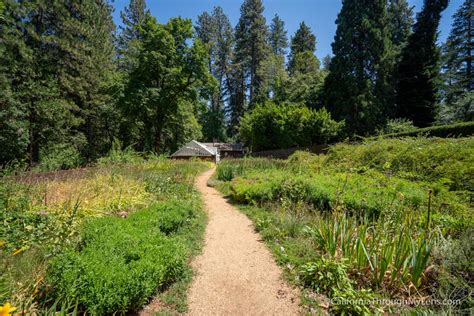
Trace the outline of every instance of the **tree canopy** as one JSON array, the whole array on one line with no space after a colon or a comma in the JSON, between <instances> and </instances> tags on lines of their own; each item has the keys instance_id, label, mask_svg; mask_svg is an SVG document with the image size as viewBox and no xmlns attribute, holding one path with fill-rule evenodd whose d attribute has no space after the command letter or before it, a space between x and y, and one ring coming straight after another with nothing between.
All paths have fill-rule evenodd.
<instances>
[{"instance_id":1,"label":"tree canopy","mask_svg":"<svg viewBox=\"0 0 474 316\"><path fill-rule=\"evenodd\" d=\"M413 33L409 36L408 41L402 52L401 60L398 67L398 80L396 101L398 116L411 120L416 126L423 127L427 126L434 122L436 106L438 99L438 90L440 67L440 54L438 46L436 44L438 33L437 31L442 12L448 6L448 0L425 0L423 8L417 16L417 20L413 28Z\"/></svg>"},{"instance_id":2,"label":"tree canopy","mask_svg":"<svg viewBox=\"0 0 474 316\"><path fill-rule=\"evenodd\" d=\"M129 0L120 14L122 22L117 31L112 18L112 0L55 1L37 0L26 1L2 0L0 4L0 146L0 165L15 162L58 168L67 168L92 162L107 153L114 143L139 151L168 154L192 139L204 141L243 141L253 147L302 145L328 141L319 128L327 127L341 138L373 134L396 122L425 126L437 123L473 120L472 30L473 0L465 0L454 16L451 32L441 52L437 42L439 19L449 0L426 0L414 24L413 9L406 0L344 0L336 21L337 29L332 46L333 54L318 60L316 34L324 30L309 28L310 21L302 21L290 39L281 15L275 14L270 21L266 21L264 0L242 0L238 22L234 26L220 6L198 15L194 26L190 19L176 18L159 22L149 11L144 0ZM283 129L272 127L281 123Z\"/></svg>"}]
</instances>

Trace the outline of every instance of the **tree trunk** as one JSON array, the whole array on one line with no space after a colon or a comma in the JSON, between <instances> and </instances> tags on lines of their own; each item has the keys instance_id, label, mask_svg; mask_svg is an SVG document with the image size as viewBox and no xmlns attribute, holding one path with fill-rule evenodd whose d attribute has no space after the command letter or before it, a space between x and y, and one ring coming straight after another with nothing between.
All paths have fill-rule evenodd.
<instances>
[{"instance_id":1,"label":"tree trunk","mask_svg":"<svg viewBox=\"0 0 474 316\"><path fill-rule=\"evenodd\" d=\"M29 160L30 166L34 165L34 164L39 162L39 151L38 136L36 128L35 129L36 117L32 110L29 116L29 123L30 127L29 132L29 146L28 144Z\"/></svg>"},{"instance_id":2,"label":"tree trunk","mask_svg":"<svg viewBox=\"0 0 474 316\"><path fill-rule=\"evenodd\" d=\"M162 130L163 128L161 123L158 123L155 127L155 134L154 145L154 149L156 154L159 154L162 148Z\"/></svg>"}]
</instances>

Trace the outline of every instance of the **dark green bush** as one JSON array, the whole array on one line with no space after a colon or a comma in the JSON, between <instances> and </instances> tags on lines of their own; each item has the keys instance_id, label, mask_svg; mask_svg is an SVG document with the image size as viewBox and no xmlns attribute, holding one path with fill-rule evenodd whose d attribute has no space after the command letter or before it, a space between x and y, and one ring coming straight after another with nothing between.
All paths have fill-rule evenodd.
<instances>
[{"instance_id":1,"label":"dark green bush","mask_svg":"<svg viewBox=\"0 0 474 316\"><path fill-rule=\"evenodd\" d=\"M308 146L312 144L324 144L334 139L339 135L344 123L334 121L325 109L317 110L311 109L301 104L295 104L287 103L278 105L268 101L267 103L258 105L249 113L245 114L241 121L240 134L244 142L254 151L283 148L287 148L295 146Z\"/></svg>"},{"instance_id":2,"label":"dark green bush","mask_svg":"<svg viewBox=\"0 0 474 316\"><path fill-rule=\"evenodd\" d=\"M181 277L185 270L187 256L185 246L171 235L185 225L194 216L193 207L189 203L167 202L133 213L126 219L114 217L99 218L91 220L85 225L82 242L79 249L71 249L53 259L48 272L47 283L51 285L50 293L56 299L72 302L77 301L82 310L97 314L121 314L140 309L153 294Z\"/></svg>"}]
</instances>

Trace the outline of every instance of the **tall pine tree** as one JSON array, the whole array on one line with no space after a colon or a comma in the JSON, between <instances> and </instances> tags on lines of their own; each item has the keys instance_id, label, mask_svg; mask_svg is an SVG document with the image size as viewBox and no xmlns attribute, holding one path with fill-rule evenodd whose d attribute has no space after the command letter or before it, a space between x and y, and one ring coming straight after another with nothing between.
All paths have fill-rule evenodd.
<instances>
[{"instance_id":1,"label":"tall pine tree","mask_svg":"<svg viewBox=\"0 0 474 316\"><path fill-rule=\"evenodd\" d=\"M229 93L229 99L228 106L226 111L229 117L228 132L228 136L233 137L237 135L240 123L240 120L245 113L247 109L246 96L246 80L243 68L241 63L236 62L234 58L230 68L229 79L228 83Z\"/></svg>"},{"instance_id":2,"label":"tall pine tree","mask_svg":"<svg viewBox=\"0 0 474 316\"><path fill-rule=\"evenodd\" d=\"M422 11L418 13L416 22L413 28L413 32L410 36L406 45L403 50L397 76L398 79L396 101L398 116L407 119L412 120L415 125L421 127L428 126L435 120L435 107L438 100L438 84L440 69L440 56L439 49L436 43L438 34L437 31L442 12L448 6L448 0L425 0Z\"/></svg>"},{"instance_id":3,"label":"tall pine tree","mask_svg":"<svg viewBox=\"0 0 474 316\"><path fill-rule=\"evenodd\" d=\"M43 0L18 2L9 0L6 4L6 24L0 28L4 53L0 58L0 83L7 92L0 99L1 106L0 117L11 117L12 121L0 128L5 129L0 138L0 142L13 143L8 151L16 155L5 155L1 160L26 157L32 164L43 161L55 161L56 165L50 167L69 167L79 162L81 153L86 159L92 159L105 152L111 137L106 133L110 130L106 127L111 103L103 86L112 68L113 48L112 38L114 27L111 16L111 8L107 0L87 0L76 2L47 1Z\"/></svg>"},{"instance_id":4,"label":"tall pine tree","mask_svg":"<svg viewBox=\"0 0 474 316\"><path fill-rule=\"evenodd\" d=\"M264 98L264 79L260 72L261 65L267 56L269 48L267 41L267 32L266 20L263 14L264 8L262 0L245 0L241 7L241 15L235 33L235 63L241 66L244 74L245 82L248 86L249 103L251 107L257 102Z\"/></svg>"},{"instance_id":5,"label":"tall pine tree","mask_svg":"<svg viewBox=\"0 0 474 316\"><path fill-rule=\"evenodd\" d=\"M391 73L391 44L387 18L386 5L386 0L344 0L342 8L337 19L337 29L334 42L332 46L334 55L329 66L329 72L324 84L324 104L333 115L336 120L345 120L349 133L366 134L371 132L379 125L384 123L391 93L390 77Z\"/></svg>"},{"instance_id":6,"label":"tall pine tree","mask_svg":"<svg viewBox=\"0 0 474 316\"><path fill-rule=\"evenodd\" d=\"M261 63L260 73L264 83L262 89L265 99L270 98L274 100L278 100L282 98L282 93L288 77L285 67L285 56L288 45L287 30L286 32L284 22L276 13L270 25L268 37L268 41L270 48L267 58Z\"/></svg>"},{"instance_id":7,"label":"tall pine tree","mask_svg":"<svg viewBox=\"0 0 474 316\"><path fill-rule=\"evenodd\" d=\"M388 3L387 13L388 15L389 27L391 34L392 47L399 53L401 49L406 43L411 31L414 22L413 15L413 8L408 4L407 0L389 0Z\"/></svg>"},{"instance_id":8,"label":"tall pine tree","mask_svg":"<svg viewBox=\"0 0 474 316\"><path fill-rule=\"evenodd\" d=\"M291 40L291 52L290 52L288 68L290 75L293 75L298 72L299 73L305 74L317 71L319 69L320 63L314 54L314 52L316 49L316 38L309 27L303 22L301 22L299 27L295 34Z\"/></svg>"},{"instance_id":9,"label":"tall pine tree","mask_svg":"<svg viewBox=\"0 0 474 316\"><path fill-rule=\"evenodd\" d=\"M86 0L79 2L64 3L63 12L59 11L57 15L58 31L59 36L57 43L60 49L57 62L60 89L66 100L72 100L79 109L80 116L83 121L78 130L86 136L88 146L82 151L87 160L93 160L107 152L113 139L113 133L109 114L113 110L111 106L112 102L106 90L107 83L110 73L114 70L113 59L114 54L113 33L115 29L111 14L113 9L107 0Z\"/></svg>"},{"instance_id":10,"label":"tall pine tree","mask_svg":"<svg viewBox=\"0 0 474 316\"><path fill-rule=\"evenodd\" d=\"M117 49L118 47L119 67L129 72L133 70L137 63L137 57L141 41L140 29L140 25L144 20L146 15L149 11L147 9L145 0L130 0L128 6L120 13L123 25L120 28L121 32L118 38Z\"/></svg>"},{"instance_id":11,"label":"tall pine tree","mask_svg":"<svg viewBox=\"0 0 474 316\"><path fill-rule=\"evenodd\" d=\"M474 90L473 54L474 48L474 0L466 0L453 16L452 28L449 36L443 48L444 76L446 88L446 103L450 105L456 102L466 93Z\"/></svg>"},{"instance_id":12,"label":"tall pine tree","mask_svg":"<svg viewBox=\"0 0 474 316\"><path fill-rule=\"evenodd\" d=\"M273 54L281 56L285 55L288 44L287 32L285 29L284 22L276 13L270 25L268 41L272 50Z\"/></svg>"},{"instance_id":13,"label":"tall pine tree","mask_svg":"<svg viewBox=\"0 0 474 316\"><path fill-rule=\"evenodd\" d=\"M230 64L232 55L233 37L233 30L229 20L223 11L221 7L215 7L211 14L205 12L198 17L196 28L196 36L209 48L209 70L213 75L217 82L216 89L210 94L210 105L203 115L203 133L206 140L211 141L215 139L221 141L225 139L224 116L225 102L229 94Z\"/></svg>"},{"instance_id":14,"label":"tall pine tree","mask_svg":"<svg viewBox=\"0 0 474 316\"><path fill-rule=\"evenodd\" d=\"M295 34L292 38L291 43L291 55L301 52L310 51L314 51L316 46L316 36L312 33L311 28L306 25L304 21L300 23L300 24L298 29Z\"/></svg>"}]
</instances>

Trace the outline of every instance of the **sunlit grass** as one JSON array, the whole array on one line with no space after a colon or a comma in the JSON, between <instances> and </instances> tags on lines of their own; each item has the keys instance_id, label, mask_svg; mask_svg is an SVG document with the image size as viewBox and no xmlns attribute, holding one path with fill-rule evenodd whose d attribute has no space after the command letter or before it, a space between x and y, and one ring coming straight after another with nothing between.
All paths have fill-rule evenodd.
<instances>
[{"instance_id":1,"label":"sunlit grass","mask_svg":"<svg viewBox=\"0 0 474 316\"><path fill-rule=\"evenodd\" d=\"M403 139L372 139L359 144L338 144L332 147L327 155L316 155L306 152L297 152L285 161L259 158L225 161L219 163L216 179L211 183L238 203L243 204L242 208L255 223L255 227L269 244L289 279L306 289L304 293L314 291L332 298L347 299L373 299L377 297L427 299L452 299L452 293L467 293L472 290L469 284L473 274L468 262L472 252L468 235L474 226L471 202L474 158L474 137L454 139L431 139L420 137ZM357 305L330 305L330 312L352 314L387 312L402 312L387 306L361 306ZM460 305L452 307L429 306L436 311L471 308L472 300L465 296ZM302 301L311 302L306 296Z\"/></svg>"},{"instance_id":2,"label":"sunlit grass","mask_svg":"<svg viewBox=\"0 0 474 316\"><path fill-rule=\"evenodd\" d=\"M75 308L84 309L92 306L78 305L75 298L73 303L61 296L45 299L45 295L54 284L48 284L45 280L51 259L60 255L67 249L80 249L84 225L96 221L102 221L104 228L111 221L118 225L114 232L114 240L127 239L126 232L120 228L123 218L138 217L146 209L158 202L167 203L172 200L189 201L188 208L194 211L192 215L196 223L190 219L188 228L182 230L182 235L174 244L181 249L189 249L182 252L179 259L184 262L193 253L190 249L198 248L201 240L204 218L200 212L201 202L193 188L195 176L211 166L207 163L199 161L171 161L162 157L152 157L146 160L105 163L89 168L40 174L30 173L2 179L0 183L0 220L3 224L0 228L0 302L9 301L22 310L32 313L44 311L53 312L60 309L71 312ZM167 233L174 229L176 212L160 216L161 224L157 226ZM129 234L141 234L146 239L147 232L139 229L149 229L146 217L141 223L142 228L129 229ZM142 304L157 288L149 289L139 295ZM143 271L148 271L146 267L152 263L143 260ZM103 269L113 269L113 264L104 265ZM99 252L106 243L102 241L97 248ZM94 260L99 260L103 254L97 253ZM163 282L170 283L172 279L164 278ZM181 300L186 291L180 291ZM128 305L135 310L138 305ZM116 276L125 279L120 273ZM75 291L72 285L71 292Z\"/></svg>"}]
</instances>

